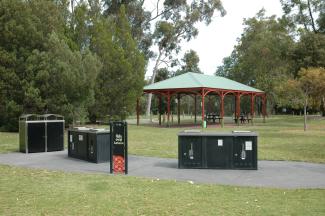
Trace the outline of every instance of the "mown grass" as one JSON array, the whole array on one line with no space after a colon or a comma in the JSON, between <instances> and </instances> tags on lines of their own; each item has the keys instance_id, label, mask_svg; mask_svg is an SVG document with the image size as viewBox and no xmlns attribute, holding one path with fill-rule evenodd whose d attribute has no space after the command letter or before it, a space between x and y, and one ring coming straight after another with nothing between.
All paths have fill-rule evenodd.
<instances>
[{"instance_id":1,"label":"mown grass","mask_svg":"<svg viewBox=\"0 0 325 216\"><path fill-rule=\"evenodd\" d=\"M124 176L116 176L95 174L76 174L52 171L28 169L0 165L0 215L103 215L310 215L325 215L325 190L308 189L292 190L223 186L204 184L191 184L186 182L166 181Z\"/></svg>"},{"instance_id":2,"label":"mown grass","mask_svg":"<svg viewBox=\"0 0 325 216\"><path fill-rule=\"evenodd\" d=\"M20 150L19 149L19 137L18 133L0 132L0 153L12 152Z\"/></svg>"},{"instance_id":3,"label":"mown grass","mask_svg":"<svg viewBox=\"0 0 325 216\"><path fill-rule=\"evenodd\" d=\"M308 121L308 131L303 131L303 116L274 116L267 119L267 123L263 123L261 119L256 119L254 127L248 124L238 126L227 124L223 129L219 125L210 127L203 130L211 131L253 130L259 133L258 156L259 160L281 160L304 161L310 162L325 163L325 119L316 119ZM190 127L177 128L173 127L169 128L145 125L141 126L129 125L129 154L149 156L175 158L177 157L177 146L178 140L177 133L186 129L194 129ZM18 151L18 133L6 133L0 132L0 153ZM65 142L68 140L65 137Z\"/></svg>"},{"instance_id":4,"label":"mown grass","mask_svg":"<svg viewBox=\"0 0 325 216\"><path fill-rule=\"evenodd\" d=\"M247 124L238 126L227 124L224 128L213 126L203 130L210 131L221 131L244 130L249 130L259 132L258 149L258 156L260 160L283 160L304 161L321 163L325 163L325 119L309 120L308 123L308 130L303 132L303 119L299 116L275 116L268 119L266 123L263 123L261 119L257 119L254 124L254 126ZM192 128L161 128L146 126L130 126L129 132L130 154L165 157L169 157L173 158L177 157L177 134L179 131Z\"/></svg>"},{"instance_id":5,"label":"mown grass","mask_svg":"<svg viewBox=\"0 0 325 216\"><path fill-rule=\"evenodd\" d=\"M292 190L260 188L228 186L171 181L124 176L119 176L95 174L79 174L22 168L0 165L0 215L112 215L249 215L325 215L325 189L306 189ZM302 129L302 117L287 117L280 116L270 118L266 124L257 119L255 126L238 126L228 125L224 128L217 127L204 129L210 131L251 130L259 132L259 159L280 160L295 160L325 163L325 127L324 120L309 120L309 131L305 132ZM187 128L164 128L129 125L129 153L133 154L162 157L176 157L177 149L177 133ZM18 151L18 133L0 133L0 152Z\"/></svg>"}]
</instances>

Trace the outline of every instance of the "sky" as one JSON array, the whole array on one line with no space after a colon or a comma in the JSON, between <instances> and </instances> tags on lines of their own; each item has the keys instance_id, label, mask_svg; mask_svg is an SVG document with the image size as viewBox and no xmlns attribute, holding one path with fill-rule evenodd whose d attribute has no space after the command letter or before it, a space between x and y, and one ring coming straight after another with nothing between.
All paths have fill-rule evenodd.
<instances>
[{"instance_id":1,"label":"sky","mask_svg":"<svg viewBox=\"0 0 325 216\"><path fill-rule=\"evenodd\" d=\"M222 59L230 55L237 40L243 32L243 19L253 17L260 9L265 8L267 17L276 14L278 17L282 16L282 12L280 0L222 0L223 6L227 12L226 16L222 17L216 15L210 25L201 24L197 25L199 32L198 36L194 39L181 45L182 49L178 56L180 60L185 52L191 49L195 50L199 56L200 59L199 66L201 70L204 74L213 75L215 72L218 66L222 65ZM147 70L146 77L151 76L154 63L154 61L150 61Z\"/></svg>"}]
</instances>

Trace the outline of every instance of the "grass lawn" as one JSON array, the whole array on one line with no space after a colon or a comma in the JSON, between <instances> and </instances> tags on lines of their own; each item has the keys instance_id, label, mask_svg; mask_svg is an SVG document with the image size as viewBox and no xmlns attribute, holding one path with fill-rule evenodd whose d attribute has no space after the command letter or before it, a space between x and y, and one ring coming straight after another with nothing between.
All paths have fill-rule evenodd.
<instances>
[{"instance_id":1,"label":"grass lawn","mask_svg":"<svg viewBox=\"0 0 325 216\"><path fill-rule=\"evenodd\" d=\"M19 168L0 165L0 215L102 215L309 215L325 215L325 190L287 190L243 187L223 186L203 184L193 184L182 182L155 180L125 176L115 176L95 174L75 174L51 171Z\"/></svg>"},{"instance_id":2,"label":"grass lawn","mask_svg":"<svg viewBox=\"0 0 325 216\"><path fill-rule=\"evenodd\" d=\"M325 189L311 189L291 190L200 184L161 180L155 180L125 176L118 176L95 174L75 174L55 171L39 170L0 165L0 215L112 215L249 215L325 215ZM259 159L280 160L296 160L325 163L325 120L309 120L309 131L305 132L302 129L302 117L278 116L269 119L266 124L257 121L255 126L232 126L228 125L224 128L209 128L204 130L213 131L252 130L259 132ZM129 150L130 154L164 157L176 157L177 149L177 133L186 128L163 128L129 125ZM0 133L0 153L18 151L18 133Z\"/></svg>"},{"instance_id":3,"label":"grass lawn","mask_svg":"<svg viewBox=\"0 0 325 216\"><path fill-rule=\"evenodd\" d=\"M304 161L321 163L325 163L325 120L308 120L308 131L303 132L303 117L297 116L274 116L268 119L266 123L262 123L261 119L257 119L254 126L246 124L241 126L227 125L223 128L217 127L204 129L208 131L219 131L248 130L256 131L259 133L258 156L260 160L285 160ZM129 125L129 154L150 156L176 158L177 156L177 133L188 128L172 128L144 126ZM6 133L0 132L0 153L18 151L18 133ZM65 142L68 140L65 137Z\"/></svg>"},{"instance_id":4,"label":"grass lawn","mask_svg":"<svg viewBox=\"0 0 325 216\"><path fill-rule=\"evenodd\" d=\"M254 126L246 124L241 126L227 125L223 128L218 127L208 128L204 130L211 131L253 130L259 132L258 151L258 156L259 160L285 160L304 161L321 163L325 163L325 119L319 120L308 120L308 131L304 132L303 129L303 117L283 116L275 116L268 119L266 123L262 123L260 118L256 121ZM130 126L129 133L129 148L131 154L177 158L177 133L187 128L159 128L147 126Z\"/></svg>"}]
</instances>

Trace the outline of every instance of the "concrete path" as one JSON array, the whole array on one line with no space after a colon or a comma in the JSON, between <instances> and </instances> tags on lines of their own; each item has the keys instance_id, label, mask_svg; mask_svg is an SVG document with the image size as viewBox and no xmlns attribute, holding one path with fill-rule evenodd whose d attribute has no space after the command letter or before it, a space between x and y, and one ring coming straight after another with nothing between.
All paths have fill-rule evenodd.
<instances>
[{"instance_id":1,"label":"concrete path","mask_svg":"<svg viewBox=\"0 0 325 216\"><path fill-rule=\"evenodd\" d=\"M199 169L177 169L177 159L158 158L138 156L129 156L129 175L133 176L185 181L192 181L195 183L205 183L229 185L261 187L282 188L294 189L297 188L325 188L325 164L318 164L299 162L277 161L258 161L258 170L233 170ZM3 164L33 168L38 168L52 170L58 170L70 172L93 173L109 173L109 163L96 164L77 159L69 158L65 150L60 152L38 153L27 154L17 153L0 154L0 164Z\"/></svg>"}]
</instances>

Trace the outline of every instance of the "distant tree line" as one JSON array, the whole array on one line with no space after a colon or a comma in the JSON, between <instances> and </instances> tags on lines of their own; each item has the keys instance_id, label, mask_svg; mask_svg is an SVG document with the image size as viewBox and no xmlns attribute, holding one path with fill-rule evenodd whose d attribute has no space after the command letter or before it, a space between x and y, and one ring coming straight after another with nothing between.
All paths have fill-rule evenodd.
<instances>
[{"instance_id":1,"label":"distant tree line","mask_svg":"<svg viewBox=\"0 0 325 216\"><path fill-rule=\"evenodd\" d=\"M265 12L263 8L255 17L243 20L245 27L243 32L230 56L223 59L223 65L219 66L216 71L216 75L223 76L258 88L266 92L272 109L279 107L299 108L304 109L306 114L307 107L320 111L325 115L325 90L324 92L325 81L325 1L313 0L281 0L284 15L279 18L273 16L269 17L265 16Z\"/></svg>"}]
</instances>

